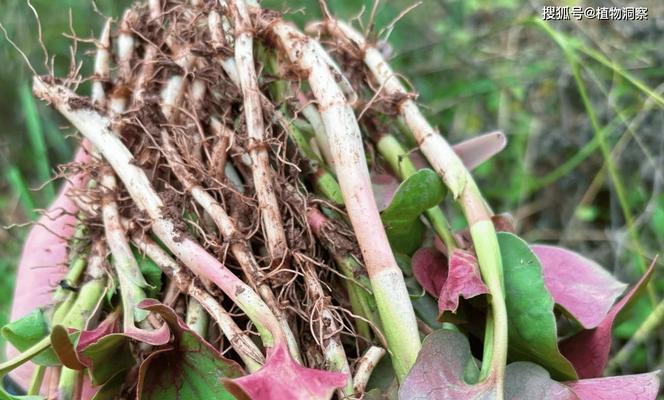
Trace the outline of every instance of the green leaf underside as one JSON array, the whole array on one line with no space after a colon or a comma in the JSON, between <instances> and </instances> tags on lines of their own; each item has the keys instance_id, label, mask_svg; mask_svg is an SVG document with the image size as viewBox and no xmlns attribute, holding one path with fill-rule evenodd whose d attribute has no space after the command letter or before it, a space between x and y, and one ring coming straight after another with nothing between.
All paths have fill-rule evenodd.
<instances>
[{"instance_id":1,"label":"green leaf underside","mask_svg":"<svg viewBox=\"0 0 664 400\"><path fill-rule=\"evenodd\" d=\"M559 351L557 340L557 330L554 312L554 300L545 286L541 264L526 242L517 236L507 232L498 232L498 238L503 264L505 287L505 298L508 316L509 352L510 359L521 361L532 361L546 368L554 378L564 380L577 379L577 375L572 365Z\"/></svg>"},{"instance_id":2,"label":"green leaf underside","mask_svg":"<svg viewBox=\"0 0 664 400\"><path fill-rule=\"evenodd\" d=\"M145 290L148 297L155 298L157 294L161 291L162 285L162 270L149 258L140 254L134 249L134 255L138 263L140 271L149 285Z\"/></svg>"},{"instance_id":3,"label":"green leaf underside","mask_svg":"<svg viewBox=\"0 0 664 400\"><path fill-rule=\"evenodd\" d=\"M104 337L92 344L88 346L81 352L83 356L87 358L91 361L92 365L89 372L93 384L98 385L104 384L118 374L131 368L136 362L131 352L129 341L127 337L121 334L111 334Z\"/></svg>"},{"instance_id":4,"label":"green leaf underside","mask_svg":"<svg viewBox=\"0 0 664 400\"><path fill-rule=\"evenodd\" d=\"M24 352L37 343L49 335L48 323L42 309L38 309L23 317L4 326L0 331L3 337L10 343L20 352ZM61 364L58 358L50 347L33 357L31 361L36 364L46 366L56 366Z\"/></svg>"},{"instance_id":5,"label":"green leaf underside","mask_svg":"<svg viewBox=\"0 0 664 400\"><path fill-rule=\"evenodd\" d=\"M124 383L126 379L126 374L127 373L123 372L118 373L105 383L104 383L91 400L112 400L117 399L122 389Z\"/></svg>"},{"instance_id":6,"label":"green leaf underside","mask_svg":"<svg viewBox=\"0 0 664 400\"><path fill-rule=\"evenodd\" d=\"M421 214L428 209L437 205L444 199L445 189L442 182L436 173L430 169L421 169L400 184L389 205L382 213L382 220L385 226L389 241L395 251L410 254L416 250L421 244L426 226L419 219Z\"/></svg>"}]
</instances>

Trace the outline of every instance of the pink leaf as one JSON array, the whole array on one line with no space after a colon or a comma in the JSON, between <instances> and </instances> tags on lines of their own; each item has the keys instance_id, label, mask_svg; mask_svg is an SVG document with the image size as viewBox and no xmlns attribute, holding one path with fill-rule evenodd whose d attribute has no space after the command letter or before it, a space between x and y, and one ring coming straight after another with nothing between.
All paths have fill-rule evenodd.
<instances>
[{"instance_id":1,"label":"pink leaf","mask_svg":"<svg viewBox=\"0 0 664 400\"><path fill-rule=\"evenodd\" d=\"M284 344L279 344L269 352L266 364L257 372L240 378L223 380L224 384L229 391L239 399L265 400L278 399L305 400L318 400L329 399L336 388L344 387L347 378L346 374L319 370L303 367L292 360Z\"/></svg>"},{"instance_id":2,"label":"pink leaf","mask_svg":"<svg viewBox=\"0 0 664 400\"><path fill-rule=\"evenodd\" d=\"M561 306L580 322L584 328L589 329L596 328L609 311L615 301L625 289L627 285L615 279L609 272L593 261L566 249L558 247L545 245L534 245L530 247L541 261L546 286L557 304Z\"/></svg>"},{"instance_id":3,"label":"pink leaf","mask_svg":"<svg viewBox=\"0 0 664 400\"><path fill-rule=\"evenodd\" d=\"M645 288L654 270L655 260L654 260L647 271L636 285L615 305L611 309L597 327L591 330L585 330L573 336L562 341L559 346L562 354L572 363L580 378L593 378L601 376L608 359L611 343L611 337L613 322L622 309Z\"/></svg>"},{"instance_id":4,"label":"pink leaf","mask_svg":"<svg viewBox=\"0 0 664 400\"><path fill-rule=\"evenodd\" d=\"M507 141L505 135L499 131L484 134L467 140L453 146L453 149L462 160L467 169L471 170L480 165L505 148Z\"/></svg>"},{"instance_id":5,"label":"pink leaf","mask_svg":"<svg viewBox=\"0 0 664 400\"><path fill-rule=\"evenodd\" d=\"M441 252L433 248L425 247L417 250L412 257L412 268L414 276L419 283L428 293L437 298L440 294L447 277L448 271L447 259Z\"/></svg>"},{"instance_id":6,"label":"pink leaf","mask_svg":"<svg viewBox=\"0 0 664 400\"><path fill-rule=\"evenodd\" d=\"M379 174L371 172L371 181L375 199L377 206L380 211L384 210L390 203L400 183L398 179L391 175L383 173Z\"/></svg>"},{"instance_id":7,"label":"pink leaf","mask_svg":"<svg viewBox=\"0 0 664 400\"><path fill-rule=\"evenodd\" d=\"M74 231L77 208L73 201L68 197L68 192L72 187L79 188L85 185L86 176L80 173L64 183L57 197L45 213L31 229L24 244L23 250L17 271L10 320L17 320L35 309L47 306L52 300L52 290L63 277L67 270L67 243ZM11 376L20 386L28 387L34 366L30 361L11 372ZM74 162L83 163L89 161L88 145L87 141L83 141L75 156ZM7 357L12 358L18 354L12 346L7 346Z\"/></svg>"},{"instance_id":8,"label":"pink leaf","mask_svg":"<svg viewBox=\"0 0 664 400\"><path fill-rule=\"evenodd\" d=\"M565 385L571 388L581 400L655 400L658 394L659 382L658 372L656 372L642 374L602 378L591 379L569 382L565 382Z\"/></svg>"},{"instance_id":9,"label":"pink leaf","mask_svg":"<svg viewBox=\"0 0 664 400\"><path fill-rule=\"evenodd\" d=\"M440 312L450 311L454 313L458 308L459 297L463 297L469 299L479 295L488 293L488 289L481 279L479 267L476 257L471 253L463 250L455 249L449 261L448 273L441 290L438 304Z\"/></svg>"}]
</instances>

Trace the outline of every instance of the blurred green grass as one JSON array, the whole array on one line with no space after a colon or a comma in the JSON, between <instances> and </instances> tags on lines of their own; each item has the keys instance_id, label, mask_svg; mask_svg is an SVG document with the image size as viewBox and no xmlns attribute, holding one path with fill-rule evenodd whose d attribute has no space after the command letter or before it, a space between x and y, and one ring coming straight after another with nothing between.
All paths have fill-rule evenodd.
<instances>
[{"instance_id":1,"label":"blurred green grass","mask_svg":"<svg viewBox=\"0 0 664 400\"><path fill-rule=\"evenodd\" d=\"M624 281L635 282L644 261L652 259L664 245L664 195L661 190L664 158L664 114L654 98L662 95L664 76L664 3L654 0L625 5L649 7L648 21L558 21L547 26L565 35L562 43L528 20L539 17L543 5L570 5L556 2L489 1L471 0L441 1L428 0L401 18L389 36L394 67L408 78L430 118L453 143L489 130L502 129L509 137L509 146L502 154L476 171L480 186L496 211L512 211L519 220L519 230L528 240L561 243L598 261ZM62 136L57 127L64 122L51 110L27 96L31 72L5 39L0 37L0 112L3 128L0 134L0 220L3 227L35 219L35 208L45 208L59 182L36 191L57 164L68 161L76 140ZM44 44L54 59L56 74L64 75L69 67L71 42L61 34L73 30L81 37L94 37L104 19L88 1L64 1L40 0L32 1L41 18ZM37 23L24 0L5 0L0 6L0 21L37 70L44 73L42 51L37 40ZM11 296L14 272L27 227L0 230L0 325L5 323ZM651 338L634 356L624 372L652 370L663 366L664 332ZM321 17L316 0L268 1L263 5L290 12L288 17L300 23ZM379 29L393 21L412 1L381 1L373 23ZM615 331L619 340L627 340L651 310L647 299L641 300L630 318ZM340 18L351 19L359 14L361 2L329 1L330 9ZM97 0L98 12L117 18L129 1ZM92 48L79 46L77 57L84 62L83 74L89 73ZM658 296L664 298L664 282L660 260L654 285ZM607 67L583 50L595 51L623 70ZM638 78L654 92L647 94L619 72ZM624 215L633 215L631 240ZM580 96L579 81L587 92L587 102ZM607 150L615 168L606 168ZM364 23L372 3L365 1ZM463 222L457 217L453 222L459 227Z\"/></svg>"}]
</instances>

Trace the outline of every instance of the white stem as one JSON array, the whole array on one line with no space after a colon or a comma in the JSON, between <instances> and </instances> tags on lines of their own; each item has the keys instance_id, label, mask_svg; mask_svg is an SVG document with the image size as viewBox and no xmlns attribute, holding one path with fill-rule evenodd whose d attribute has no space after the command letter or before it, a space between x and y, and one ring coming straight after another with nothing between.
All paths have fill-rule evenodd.
<instances>
[{"instance_id":1,"label":"white stem","mask_svg":"<svg viewBox=\"0 0 664 400\"><path fill-rule=\"evenodd\" d=\"M112 263L118 277L123 305L124 331L130 329L135 326L134 322L141 322L149 313L136 307L146 296L143 288L148 286L142 274L131 250L124 230L121 225L115 195L117 188L115 177L112 171L107 170L102 172L101 184L103 196L102 205L102 216L106 240L112 255Z\"/></svg>"},{"instance_id":2,"label":"white stem","mask_svg":"<svg viewBox=\"0 0 664 400\"><path fill-rule=\"evenodd\" d=\"M345 386L340 389L341 397L350 396L353 394L353 382L346 354L338 333L338 327L334 316L328 307L329 303L322 286L311 264L305 261L302 265L306 287L310 291L313 303L318 307L319 322L323 340L319 343L322 348L327 367L330 371L341 372L345 374L348 378Z\"/></svg>"},{"instance_id":3,"label":"white stem","mask_svg":"<svg viewBox=\"0 0 664 400\"><path fill-rule=\"evenodd\" d=\"M323 121L320 114L314 105L304 103L306 104L302 104L302 109L301 111L304 116L311 125L314 131L316 142L322 154L324 160L334 173L335 169L334 158L330 147L328 138Z\"/></svg>"},{"instance_id":4,"label":"white stem","mask_svg":"<svg viewBox=\"0 0 664 400\"><path fill-rule=\"evenodd\" d=\"M244 114L249 142L249 152L252 163L252 173L260 210L262 224L271 261L276 268L288 255L288 246L277 199L274 187L273 173L269 163L269 156L257 77L254 63L252 25L244 0L230 1L230 8L235 27L235 60L239 74L240 87L243 95Z\"/></svg>"},{"instance_id":5,"label":"white stem","mask_svg":"<svg viewBox=\"0 0 664 400\"><path fill-rule=\"evenodd\" d=\"M386 236L373 195L360 130L352 109L346 100L329 66L321 56L313 40L282 20L269 21L269 27L292 62L308 74L308 81L319 107L335 162L337 174L347 210L366 264L389 345L398 377L403 379L414 363L421 346L415 316L402 273L397 264Z\"/></svg>"},{"instance_id":6,"label":"white stem","mask_svg":"<svg viewBox=\"0 0 664 400\"><path fill-rule=\"evenodd\" d=\"M63 116L69 120L90 142L98 148L123 182L130 195L139 209L146 211L153 221L152 230L171 251L179 259L197 275L212 281L232 300L241 308L256 325L263 337L264 342L269 346L283 339L279 323L266 305L256 293L197 243L188 237L186 233L176 228L176 224L163 214L164 204L152 186L145 172L136 166L133 156L120 140L108 129L112 122L89 107L72 108L73 99L77 97L73 92L59 85L48 84L38 77L34 77L33 92L40 98L53 104Z\"/></svg>"},{"instance_id":7,"label":"white stem","mask_svg":"<svg viewBox=\"0 0 664 400\"><path fill-rule=\"evenodd\" d=\"M225 239L232 243L230 247L231 251L243 270L251 286L258 291L263 299L270 308L279 321L294 358L300 360L299 352L296 339L291 330L286 316L280 307L269 285L264 282L264 275L254 257L248 244L242 239L234 221L226 212L222 205L218 202L202 187L198 184L193 176L187 171L181 158L171 141L166 130L162 130L161 136L166 158L175 175L185 188L212 219Z\"/></svg>"},{"instance_id":8,"label":"white stem","mask_svg":"<svg viewBox=\"0 0 664 400\"><path fill-rule=\"evenodd\" d=\"M502 263L494 226L491 220L491 212L481 195L475 182L461 160L444 138L427 121L414 101L408 97L408 93L378 49L369 45L361 34L343 22L331 20L325 25L332 34L350 39L364 54L364 61L383 91L385 95L404 99L398 107L400 114L411 131L422 152L461 205L469 225L482 274L492 296L491 304L494 324L491 370L494 375L498 400L502 400L503 392L505 366L507 359L507 316L503 294Z\"/></svg>"},{"instance_id":9,"label":"white stem","mask_svg":"<svg viewBox=\"0 0 664 400\"><path fill-rule=\"evenodd\" d=\"M383 348L376 346L371 346L358 361L353 379L354 384L353 388L354 392L357 396L361 396L364 392L373 371L380 360L387 353Z\"/></svg>"},{"instance_id":10,"label":"white stem","mask_svg":"<svg viewBox=\"0 0 664 400\"><path fill-rule=\"evenodd\" d=\"M105 107L106 96L103 84L106 81L110 79L110 43L111 21L109 18L105 24L101 34L96 53L94 70L95 74L95 78L92 84L92 90L91 97L93 102L102 108Z\"/></svg>"},{"instance_id":11,"label":"white stem","mask_svg":"<svg viewBox=\"0 0 664 400\"><path fill-rule=\"evenodd\" d=\"M131 75L131 62L134 52L135 41L131 31L131 26L135 23L136 15L133 9L126 10L122 20L120 30L117 41L118 43L118 65L119 71L118 73L125 84Z\"/></svg>"}]
</instances>

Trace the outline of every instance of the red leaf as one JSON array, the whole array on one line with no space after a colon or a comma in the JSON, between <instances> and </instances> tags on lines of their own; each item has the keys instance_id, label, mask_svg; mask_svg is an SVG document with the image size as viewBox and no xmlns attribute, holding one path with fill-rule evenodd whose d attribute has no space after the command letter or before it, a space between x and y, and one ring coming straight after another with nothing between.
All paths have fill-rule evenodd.
<instances>
[{"instance_id":1,"label":"red leaf","mask_svg":"<svg viewBox=\"0 0 664 400\"><path fill-rule=\"evenodd\" d=\"M318 400L329 399L336 388L343 387L346 383L347 376L342 373L323 371L304 367L293 361L284 344L279 344L269 352L266 363L261 369L254 373L240 378L223 380L224 384L229 391L239 399L266 400L279 399L302 400Z\"/></svg>"},{"instance_id":2,"label":"red leaf","mask_svg":"<svg viewBox=\"0 0 664 400\"><path fill-rule=\"evenodd\" d=\"M580 322L584 328L589 329L597 327L609 311L615 301L625 289L627 285L617 280L607 271L595 262L569 250L559 247L544 245L534 245L530 247L541 261L546 286L557 304L561 306Z\"/></svg>"},{"instance_id":3,"label":"red leaf","mask_svg":"<svg viewBox=\"0 0 664 400\"><path fill-rule=\"evenodd\" d=\"M428 293L437 298L440 294L447 277L448 271L447 259L441 252L433 248L428 247L418 249L414 254L412 258L412 268L414 276L419 283Z\"/></svg>"},{"instance_id":4,"label":"red leaf","mask_svg":"<svg viewBox=\"0 0 664 400\"><path fill-rule=\"evenodd\" d=\"M582 381L565 382L565 385L569 387L576 393L580 400L655 400L657 396L659 385L659 378L657 372L643 374L601 378L581 380Z\"/></svg>"},{"instance_id":5,"label":"red leaf","mask_svg":"<svg viewBox=\"0 0 664 400\"><path fill-rule=\"evenodd\" d=\"M632 298L637 298L636 294L642 291L646 286L654 270L655 260L654 260L647 271L636 285L615 305L611 309L597 327L591 330L585 330L575 335L560 342L559 346L562 354L572 363L580 378L595 378L601 376L608 359L611 343L611 336L613 323L616 317L625 306L629 303Z\"/></svg>"},{"instance_id":6,"label":"red leaf","mask_svg":"<svg viewBox=\"0 0 664 400\"><path fill-rule=\"evenodd\" d=\"M447 278L443 284L438 303L440 312L450 311L455 313L458 307L459 297L463 297L469 299L479 295L488 293L488 289L481 279L479 267L476 257L472 253L462 250L456 249L449 260L449 264Z\"/></svg>"}]
</instances>

